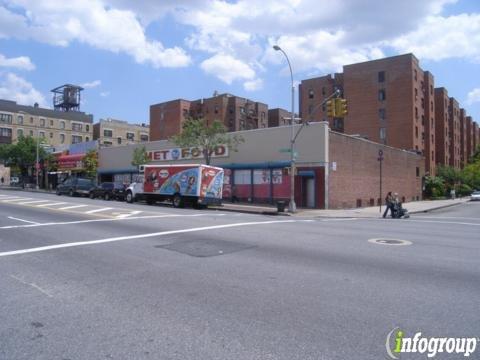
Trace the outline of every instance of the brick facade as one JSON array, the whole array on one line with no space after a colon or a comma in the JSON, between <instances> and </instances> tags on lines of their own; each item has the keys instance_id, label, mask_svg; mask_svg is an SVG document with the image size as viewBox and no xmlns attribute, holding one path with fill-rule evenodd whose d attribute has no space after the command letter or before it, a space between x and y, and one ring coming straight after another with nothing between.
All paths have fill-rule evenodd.
<instances>
[{"instance_id":1,"label":"brick facade","mask_svg":"<svg viewBox=\"0 0 480 360\"><path fill-rule=\"evenodd\" d=\"M268 112L268 127L276 127L280 126L289 125L289 118L291 118L291 112L288 111L284 109L278 108L274 108L276 109L269 109Z\"/></svg>"},{"instance_id":2,"label":"brick facade","mask_svg":"<svg viewBox=\"0 0 480 360\"><path fill-rule=\"evenodd\" d=\"M436 149L436 164L446 166L450 164L450 154L449 147L450 149L449 130L449 99L447 89L443 88L435 88L434 92L435 98L435 121L436 141L435 145Z\"/></svg>"},{"instance_id":3,"label":"brick facade","mask_svg":"<svg viewBox=\"0 0 480 360\"><path fill-rule=\"evenodd\" d=\"M459 116L460 122L460 168L464 168L468 161L469 156L467 152L467 118L465 109L461 108L460 111L460 118Z\"/></svg>"},{"instance_id":4,"label":"brick facade","mask_svg":"<svg viewBox=\"0 0 480 360\"><path fill-rule=\"evenodd\" d=\"M452 96L449 100L449 141L450 139L449 148L449 165L458 169L460 168L460 110L458 101L454 98Z\"/></svg>"},{"instance_id":5,"label":"brick facade","mask_svg":"<svg viewBox=\"0 0 480 360\"><path fill-rule=\"evenodd\" d=\"M422 195L422 178L424 174L424 158L414 153L397 149L339 133L331 132L329 140L330 164L336 163L331 168L329 175L329 208L352 208L360 206L377 205L380 197L382 202L388 191L397 192L403 201L420 200ZM379 169L378 152L379 148L383 150L384 158L383 165L383 194L379 195Z\"/></svg>"}]
</instances>

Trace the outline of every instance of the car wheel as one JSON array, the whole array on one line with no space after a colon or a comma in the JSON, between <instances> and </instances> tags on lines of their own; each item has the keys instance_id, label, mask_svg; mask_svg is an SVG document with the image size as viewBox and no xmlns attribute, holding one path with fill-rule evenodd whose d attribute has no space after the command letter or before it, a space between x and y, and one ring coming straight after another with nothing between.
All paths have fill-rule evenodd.
<instances>
[{"instance_id":1,"label":"car wheel","mask_svg":"<svg viewBox=\"0 0 480 360\"><path fill-rule=\"evenodd\" d=\"M133 203L134 200L133 195L131 191L128 191L126 195L126 202L129 203Z\"/></svg>"}]
</instances>

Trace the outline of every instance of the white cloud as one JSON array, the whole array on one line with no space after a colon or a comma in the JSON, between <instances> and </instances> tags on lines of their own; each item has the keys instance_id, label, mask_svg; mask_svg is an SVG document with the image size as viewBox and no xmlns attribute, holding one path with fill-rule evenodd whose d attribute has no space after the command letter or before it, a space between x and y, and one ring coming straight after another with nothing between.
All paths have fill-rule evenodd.
<instances>
[{"instance_id":1,"label":"white cloud","mask_svg":"<svg viewBox=\"0 0 480 360\"><path fill-rule=\"evenodd\" d=\"M416 30L410 33L401 36L390 43L398 52L412 52L418 57L422 59L437 60L442 60L448 58L465 58L480 62L480 13L478 14L463 14L449 17L435 16L428 17L424 23Z\"/></svg>"},{"instance_id":2,"label":"white cloud","mask_svg":"<svg viewBox=\"0 0 480 360\"><path fill-rule=\"evenodd\" d=\"M81 87L86 88L93 88L97 87L101 85L101 81L99 80L95 80L93 81L81 84Z\"/></svg>"},{"instance_id":3,"label":"white cloud","mask_svg":"<svg viewBox=\"0 0 480 360\"><path fill-rule=\"evenodd\" d=\"M208 59L203 61L200 66L206 73L213 75L230 85L234 80L252 80L255 76L255 72L249 65L229 55L223 54L217 54Z\"/></svg>"},{"instance_id":4,"label":"white cloud","mask_svg":"<svg viewBox=\"0 0 480 360\"><path fill-rule=\"evenodd\" d=\"M0 73L0 98L2 99L13 100L22 105L32 105L35 103L39 103L40 106L44 107L48 106L46 104L45 97L39 91L35 89L31 83L27 81L23 78L16 75L12 73Z\"/></svg>"},{"instance_id":5,"label":"white cloud","mask_svg":"<svg viewBox=\"0 0 480 360\"><path fill-rule=\"evenodd\" d=\"M467 97L466 104L471 105L475 103L480 102L480 88L476 88L474 89L468 93Z\"/></svg>"},{"instance_id":6,"label":"white cloud","mask_svg":"<svg viewBox=\"0 0 480 360\"><path fill-rule=\"evenodd\" d=\"M57 0L43 1L11 0L10 4L17 9L22 9L21 16L19 11L14 13L5 7L0 7L0 37L7 38L33 39L42 42L58 46L68 46L72 41L77 41L99 49L106 50L117 53L125 53L133 57L138 64L149 64L156 68L161 67L181 67L189 65L191 60L188 54L180 47L165 48L162 43L156 40L147 39L144 26L138 20L135 13L129 10L122 10L105 6L101 0L81 1L65 1Z\"/></svg>"},{"instance_id":7,"label":"white cloud","mask_svg":"<svg viewBox=\"0 0 480 360\"><path fill-rule=\"evenodd\" d=\"M245 90L249 91L253 91L260 90L263 86L263 80L259 78L254 80L244 82L244 84L243 85Z\"/></svg>"},{"instance_id":8,"label":"white cloud","mask_svg":"<svg viewBox=\"0 0 480 360\"><path fill-rule=\"evenodd\" d=\"M4 55L0 54L0 67L7 67L14 68L22 70L33 70L35 69L35 65L31 62L30 58L26 56L22 56L13 58L6 58Z\"/></svg>"}]
</instances>

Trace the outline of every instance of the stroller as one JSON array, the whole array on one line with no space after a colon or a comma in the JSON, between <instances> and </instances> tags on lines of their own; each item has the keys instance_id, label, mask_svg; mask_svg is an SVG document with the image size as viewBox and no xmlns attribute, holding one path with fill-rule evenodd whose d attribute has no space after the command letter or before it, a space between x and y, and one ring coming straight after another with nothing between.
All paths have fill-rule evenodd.
<instances>
[{"instance_id":1,"label":"stroller","mask_svg":"<svg viewBox=\"0 0 480 360\"><path fill-rule=\"evenodd\" d=\"M403 218L405 219L410 217L410 216L407 209L402 207L402 203L399 201L395 201L393 205L392 218L398 218L396 219Z\"/></svg>"}]
</instances>

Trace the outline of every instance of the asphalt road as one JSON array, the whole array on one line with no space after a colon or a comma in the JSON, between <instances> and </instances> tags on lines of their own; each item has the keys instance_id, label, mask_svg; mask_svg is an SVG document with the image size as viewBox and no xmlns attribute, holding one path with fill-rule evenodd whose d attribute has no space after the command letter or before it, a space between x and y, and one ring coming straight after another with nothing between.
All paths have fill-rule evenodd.
<instances>
[{"instance_id":1,"label":"asphalt road","mask_svg":"<svg viewBox=\"0 0 480 360\"><path fill-rule=\"evenodd\" d=\"M286 359L388 359L385 345L387 334L397 326L410 335L420 330L425 336L480 337L480 203L469 203L427 214L419 214L408 220L378 219L315 219L253 215L111 202L34 193L0 191L0 360L28 359L65 360L89 359ZM408 240L410 245L390 245L368 242L374 238ZM439 354L438 359L465 358L461 355ZM480 359L480 349L469 358ZM410 354L411 359L427 357Z\"/></svg>"}]
</instances>

